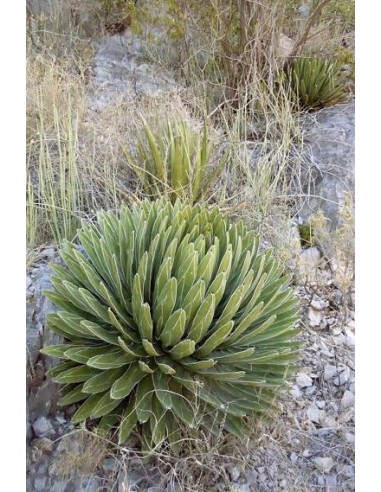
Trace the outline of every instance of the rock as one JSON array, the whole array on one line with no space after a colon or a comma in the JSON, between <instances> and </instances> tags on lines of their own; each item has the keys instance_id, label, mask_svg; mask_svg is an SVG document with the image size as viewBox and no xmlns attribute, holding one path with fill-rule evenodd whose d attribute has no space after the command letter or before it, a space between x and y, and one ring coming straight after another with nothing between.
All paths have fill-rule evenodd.
<instances>
[{"instance_id":1,"label":"rock","mask_svg":"<svg viewBox=\"0 0 381 492\"><path fill-rule=\"evenodd\" d=\"M349 432L345 432L344 437L345 441L348 445L353 446L355 445L355 436L354 434Z\"/></svg>"},{"instance_id":2,"label":"rock","mask_svg":"<svg viewBox=\"0 0 381 492\"><path fill-rule=\"evenodd\" d=\"M60 397L59 389L59 385L57 383L53 383L50 379L48 379L42 383L42 385L37 389L36 393L32 392L29 397L29 404L30 408L31 418L36 418L39 416L48 416L52 412L56 410L58 401Z\"/></svg>"},{"instance_id":3,"label":"rock","mask_svg":"<svg viewBox=\"0 0 381 492\"><path fill-rule=\"evenodd\" d=\"M307 374L303 373L299 373L296 379L296 383L298 387L302 389L305 388L312 386L312 380Z\"/></svg>"},{"instance_id":4,"label":"rock","mask_svg":"<svg viewBox=\"0 0 381 492\"><path fill-rule=\"evenodd\" d=\"M153 486L155 487L149 487L147 490L146 488L146 492L163 492L163 489L159 487Z\"/></svg>"},{"instance_id":5,"label":"rock","mask_svg":"<svg viewBox=\"0 0 381 492\"><path fill-rule=\"evenodd\" d=\"M322 416L325 412L318 409L315 403L314 403L308 408L307 412L307 416L310 421L314 422L319 424L322 418Z\"/></svg>"},{"instance_id":6,"label":"rock","mask_svg":"<svg viewBox=\"0 0 381 492\"><path fill-rule=\"evenodd\" d=\"M350 375L350 371L348 367L346 367L340 371L338 375L333 380L333 384L336 386L341 386L347 383L349 379Z\"/></svg>"},{"instance_id":7,"label":"rock","mask_svg":"<svg viewBox=\"0 0 381 492\"><path fill-rule=\"evenodd\" d=\"M325 484L327 488L327 492L334 492L334 489L331 488L337 488L337 477L334 475L329 475L325 477Z\"/></svg>"},{"instance_id":8,"label":"rock","mask_svg":"<svg viewBox=\"0 0 381 492\"><path fill-rule=\"evenodd\" d=\"M294 465L298 459L298 455L294 452L292 452L290 456L290 460Z\"/></svg>"},{"instance_id":9,"label":"rock","mask_svg":"<svg viewBox=\"0 0 381 492\"><path fill-rule=\"evenodd\" d=\"M33 430L37 437L38 437L42 438L51 436L55 434L54 428L52 426L50 422L46 417L42 416L41 417L37 418L33 424L33 426L32 424Z\"/></svg>"},{"instance_id":10,"label":"rock","mask_svg":"<svg viewBox=\"0 0 381 492\"><path fill-rule=\"evenodd\" d=\"M238 480L241 474L241 470L237 467L235 466L229 465L228 464L227 471L229 474L231 480L234 481L234 482Z\"/></svg>"},{"instance_id":11,"label":"rock","mask_svg":"<svg viewBox=\"0 0 381 492\"><path fill-rule=\"evenodd\" d=\"M314 394L316 391L316 387L314 386L310 386L312 387L309 387L305 389L305 393L307 396L310 395Z\"/></svg>"},{"instance_id":12,"label":"rock","mask_svg":"<svg viewBox=\"0 0 381 492\"><path fill-rule=\"evenodd\" d=\"M327 415L322 419L321 424L326 428L334 429L335 430L337 426L336 418L332 415Z\"/></svg>"},{"instance_id":13,"label":"rock","mask_svg":"<svg viewBox=\"0 0 381 492\"><path fill-rule=\"evenodd\" d=\"M57 251L53 248L45 248L47 249L43 250L42 255L44 257L51 260L51 258L52 260L57 253Z\"/></svg>"},{"instance_id":14,"label":"rock","mask_svg":"<svg viewBox=\"0 0 381 492\"><path fill-rule=\"evenodd\" d=\"M251 486L247 483L242 483L244 484L235 484L234 486L234 490L237 492L251 492L252 490Z\"/></svg>"},{"instance_id":15,"label":"rock","mask_svg":"<svg viewBox=\"0 0 381 492\"><path fill-rule=\"evenodd\" d=\"M321 313L312 308L311 307L308 311L308 315L309 325L312 327L319 327L322 320L322 316Z\"/></svg>"},{"instance_id":16,"label":"rock","mask_svg":"<svg viewBox=\"0 0 381 492\"><path fill-rule=\"evenodd\" d=\"M325 300L319 299L318 298L314 296L311 302L311 307L315 310L322 310L328 307L329 306L329 302Z\"/></svg>"},{"instance_id":17,"label":"rock","mask_svg":"<svg viewBox=\"0 0 381 492\"><path fill-rule=\"evenodd\" d=\"M308 224L310 216L320 210L328 220L328 231L332 231L341 226L340 210L344 207L346 192L354 193L354 163L355 133L355 103L352 101L348 103L325 108L318 112L307 114L302 118L301 125L305 134L304 142L309 148L309 157L310 165L318 168L320 172L318 179L313 180L310 200L299 211L299 216L304 224Z\"/></svg>"},{"instance_id":18,"label":"rock","mask_svg":"<svg viewBox=\"0 0 381 492\"><path fill-rule=\"evenodd\" d=\"M26 337L27 359L27 363L31 366L29 367L34 367L35 363L36 363L39 356L39 351L41 348L41 338L38 330L34 321L34 306L31 301L26 301Z\"/></svg>"},{"instance_id":19,"label":"rock","mask_svg":"<svg viewBox=\"0 0 381 492\"><path fill-rule=\"evenodd\" d=\"M37 492L42 492L46 490L46 483L47 477L43 476L39 477L38 475L34 480L34 490Z\"/></svg>"},{"instance_id":20,"label":"rock","mask_svg":"<svg viewBox=\"0 0 381 492\"><path fill-rule=\"evenodd\" d=\"M297 385L293 385L293 389L290 392L291 396L295 399L300 399L303 394Z\"/></svg>"},{"instance_id":21,"label":"rock","mask_svg":"<svg viewBox=\"0 0 381 492\"><path fill-rule=\"evenodd\" d=\"M328 381L334 377L337 373L338 372L338 368L335 366L327 364L324 368L324 370L323 377L324 381Z\"/></svg>"},{"instance_id":22,"label":"rock","mask_svg":"<svg viewBox=\"0 0 381 492\"><path fill-rule=\"evenodd\" d=\"M345 409L353 406L355 402L355 395L350 391L346 390L341 400L341 407Z\"/></svg>"},{"instance_id":23,"label":"rock","mask_svg":"<svg viewBox=\"0 0 381 492\"><path fill-rule=\"evenodd\" d=\"M317 469L324 473L329 473L335 464L335 463L332 458L328 457L316 457L311 460L315 465Z\"/></svg>"},{"instance_id":24,"label":"rock","mask_svg":"<svg viewBox=\"0 0 381 492\"><path fill-rule=\"evenodd\" d=\"M354 478L355 474L355 467L351 465L342 465L339 467L337 467L338 474L343 476L346 478Z\"/></svg>"},{"instance_id":25,"label":"rock","mask_svg":"<svg viewBox=\"0 0 381 492\"><path fill-rule=\"evenodd\" d=\"M66 492L66 489L67 481L57 481L55 480L52 484L49 490L49 492Z\"/></svg>"},{"instance_id":26,"label":"rock","mask_svg":"<svg viewBox=\"0 0 381 492\"><path fill-rule=\"evenodd\" d=\"M178 89L172 75L161 66L147 64L142 61L142 45L137 35L131 32L127 32L121 35L103 37L100 41L93 62L92 72L94 76L92 85L89 89L88 105L91 110L102 111L120 101L129 102L142 95L155 96L174 91Z\"/></svg>"}]
</instances>

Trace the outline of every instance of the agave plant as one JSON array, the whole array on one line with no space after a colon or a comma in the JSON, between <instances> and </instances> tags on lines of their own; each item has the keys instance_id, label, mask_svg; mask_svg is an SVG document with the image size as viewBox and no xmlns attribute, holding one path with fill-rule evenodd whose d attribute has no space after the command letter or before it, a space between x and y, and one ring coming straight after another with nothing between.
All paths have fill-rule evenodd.
<instances>
[{"instance_id":1,"label":"agave plant","mask_svg":"<svg viewBox=\"0 0 381 492\"><path fill-rule=\"evenodd\" d=\"M317 109L345 101L347 99L346 90L346 83L344 79L341 75L341 69L338 63L330 60L318 58L298 58L293 61L288 73L288 81L292 93L294 97L298 102L301 108L308 109Z\"/></svg>"},{"instance_id":2,"label":"agave plant","mask_svg":"<svg viewBox=\"0 0 381 492\"><path fill-rule=\"evenodd\" d=\"M49 328L63 337L66 343L42 349L43 354L64 360L48 372L52 380L63 384L61 405L81 403L72 420L76 424L89 418L100 419L99 426L119 425L119 443L125 442L136 426L141 430L144 444L149 448L168 438L170 443L177 442L182 426L203 427L214 433L224 430L241 437L245 434L245 418L268 412L274 407L276 393L292 370L299 348L294 325L298 318L296 297L270 250L260 254L258 238L241 223L231 224L217 209L199 205L192 207L179 201L174 204L163 199L123 208L118 215L112 212L99 212L96 225L84 224L78 234L81 246L66 241L60 253L65 265L53 265L54 274L52 280L55 290L46 292L47 297L61 310L47 317Z\"/></svg>"},{"instance_id":3,"label":"agave plant","mask_svg":"<svg viewBox=\"0 0 381 492\"><path fill-rule=\"evenodd\" d=\"M133 171L140 181L146 194L152 197L167 196L173 201L179 198L187 198L192 204L204 197L222 172L228 157L228 153L220 157L215 165L211 165L211 155L215 144L205 122L202 132L191 128L187 122L176 118L170 118L163 124L152 127L143 119L143 125L138 134L137 156L136 160L124 147L124 152Z\"/></svg>"}]
</instances>

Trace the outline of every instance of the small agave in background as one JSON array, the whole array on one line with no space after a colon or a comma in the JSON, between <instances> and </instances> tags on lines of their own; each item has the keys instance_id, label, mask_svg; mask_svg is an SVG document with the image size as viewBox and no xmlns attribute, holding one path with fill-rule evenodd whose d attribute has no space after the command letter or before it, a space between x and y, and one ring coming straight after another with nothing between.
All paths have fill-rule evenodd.
<instances>
[{"instance_id":1,"label":"small agave in background","mask_svg":"<svg viewBox=\"0 0 381 492\"><path fill-rule=\"evenodd\" d=\"M199 205L193 207L178 200L173 205L164 198L153 202L145 201L128 209L126 205L119 213L99 212L97 224L84 224L78 234L81 249L69 241L64 243L60 254L65 265L54 265L53 290L45 293L60 310L47 316L49 328L64 338L64 344L43 348L43 354L62 359L62 363L48 371L52 380L63 384L60 405L79 404L72 420L76 424L90 418L99 420L99 428L118 428L119 443L125 443L135 429L141 434L144 449L149 450L165 441L174 446L181 438L183 427L203 428L217 435L223 430L243 438L251 418L270 413L275 407L276 394L292 371L300 349L300 342L296 341L298 314L297 299L281 267L270 252L259 253L259 239L240 222L233 224L216 208Z\"/></svg>"},{"instance_id":2,"label":"small agave in background","mask_svg":"<svg viewBox=\"0 0 381 492\"><path fill-rule=\"evenodd\" d=\"M287 69L286 83L288 84L291 91L292 98L296 100L301 109L314 110L346 101L348 97L347 90L347 85L345 80L341 73L341 67L339 63L331 60L319 58L296 58Z\"/></svg>"}]
</instances>

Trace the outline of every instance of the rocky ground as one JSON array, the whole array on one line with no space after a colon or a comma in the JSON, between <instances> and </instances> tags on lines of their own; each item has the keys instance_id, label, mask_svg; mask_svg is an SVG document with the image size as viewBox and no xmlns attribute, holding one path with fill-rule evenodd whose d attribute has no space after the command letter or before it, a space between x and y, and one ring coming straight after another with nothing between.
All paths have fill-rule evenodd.
<instances>
[{"instance_id":1,"label":"rocky ground","mask_svg":"<svg viewBox=\"0 0 381 492\"><path fill-rule=\"evenodd\" d=\"M309 491L345 492L354 490L354 453L355 435L354 428L355 374L354 357L355 343L354 294L344 300L327 266L315 268L314 282L299 279L297 290L302 310L302 339L306 342L299 361L300 368L280 397L281 411L272 422L260 423L246 443L221 442L219 446L202 443L199 455L183 456L175 463L164 453L147 462L141 458L133 440L129 448L117 448L110 442L83 429L76 429L69 421L76 407L58 409L56 404L58 397L57 386L45 378L45 371L52 362L37 353L43 345L52 343L51 334L44 329L44 317L53 307L43 294L43 290L49 288L51 271L47 262L57 260L55 249L49 248L42 252L41 262L30 269L26 278L27 291L28 403L27 428L28 453L27 460L27 491L77 492L84 491L90 492L113 491L117 492L232 491L238 492Z\"/></svg>"}]
</instances>

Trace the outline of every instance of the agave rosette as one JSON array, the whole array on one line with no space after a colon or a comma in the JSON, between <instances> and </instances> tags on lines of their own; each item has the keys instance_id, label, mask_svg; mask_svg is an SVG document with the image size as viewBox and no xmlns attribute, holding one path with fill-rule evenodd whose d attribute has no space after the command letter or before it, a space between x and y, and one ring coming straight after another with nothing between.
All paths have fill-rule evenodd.
<instances>
[{"instance_id":1,"label":"agave rosette","mask_svg":"<svg viewBox=\"0 0 381 492\"><path fill-rule=\"evenodd\" d=\"M65 338L65 343L44 348L42 353L64 360L48 372L53 381L64 384L60 405L81 404L71 420L76 424L89 418L100 419L99 426L119 425L119 443L125 442L136 427L141 430L144 443L150 448L167 438L173 443L179 439L181 426L204 427L217 434L223 429L240 437L244 435L246 418L270 411L277 391L292 370L301 344L294 339L299 332L294 326L298 318L297 300L287 278L269 250L261 254L257 237L240 222L233 225L215 208L199 205L192 207L177 200L174 205L163 199L123 208L120 213L100 212L96 224L84 224L78 234L81 247L65 241L60 253L65 265L54 265L52 281L55 290L45 293L60 310L47 317L49 328Z\"/></svg>"}]
</instances>

